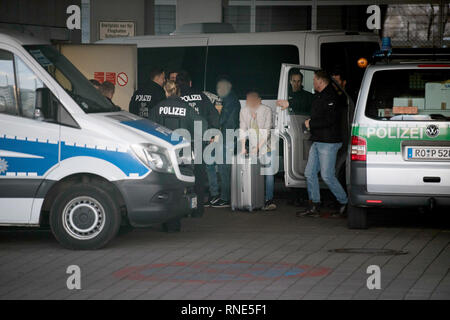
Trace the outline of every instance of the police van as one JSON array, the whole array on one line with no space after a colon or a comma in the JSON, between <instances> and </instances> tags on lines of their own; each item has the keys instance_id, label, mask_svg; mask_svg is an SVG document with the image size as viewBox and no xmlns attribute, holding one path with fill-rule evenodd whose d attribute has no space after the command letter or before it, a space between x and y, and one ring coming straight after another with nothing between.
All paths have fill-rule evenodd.
<instances>
[{"instance_id":1,"label":"police van","mask_svg":"<svg viewBox=\"0 0 450 320\"><path fill-rule=\"evenodd\" d=\"M450 205L450 62L422 61L417 62L377 63L368 67L365 73L358 99L352 125L352 131L347 164L347 185L350 196L350 205L348 209L348 224L350 228L368 228L367 212L370 207L388 207L425 206L429 207Z\"/></svg>"},{"instance_id":2,"label":"police van","mask_svg":"<svg viewBox=\"0 0 450 320\"><path fill-rule=\"evenodd\" d=\"M126 222L136 227L143 227L181 218L195 208L197 199L193 191L194 178L191 167L180 151L184 148L190 149L190 143L182 139L175 139L168 129L119 109L102 96L78 70L62 55L49 44L19 33L1 31L0 36L0 226L37 226L49 224L57 240L65 247L75 249L95 249L104 246L116 235L121 224Z\"/></svg>"}]
</instances>

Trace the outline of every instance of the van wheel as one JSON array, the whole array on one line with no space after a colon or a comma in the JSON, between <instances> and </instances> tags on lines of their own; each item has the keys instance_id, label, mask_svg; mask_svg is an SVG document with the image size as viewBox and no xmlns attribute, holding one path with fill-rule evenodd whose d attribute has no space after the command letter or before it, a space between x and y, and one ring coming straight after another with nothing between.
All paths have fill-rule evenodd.
<instances>
[{"instance_id":1,"label":"van wheel","mask_svg":"<svg viewBox=\"0 0 450 320\"><path fill-rule=\"evenodd\" d=\"M104 189L101 185L94 183L89 184L83 183L79 183L70 186L59 194L56 198L50 212L50 225L53 233L57 240L65 247L69 249L81 250L98 249L104 246L117 235L121 222L120 208L111 196Z\"/></svg>"},{"instance_id":2,"label":"van wheel","mask_svg":"<svg viewBox=\"0 0 450 320\"><path fill-rule=\"evenodd\" d=\"M367 208L356 207L354 206L349 205L347 210L348 218L347 217L348 228L353 229L367 229L368 227L368 217Z\"/></svg>"}]
</instances>

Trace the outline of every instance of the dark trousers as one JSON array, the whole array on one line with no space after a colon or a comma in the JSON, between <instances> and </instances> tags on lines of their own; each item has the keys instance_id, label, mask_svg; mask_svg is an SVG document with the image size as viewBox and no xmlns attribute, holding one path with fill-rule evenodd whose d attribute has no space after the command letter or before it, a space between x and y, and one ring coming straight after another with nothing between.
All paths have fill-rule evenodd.
<instances>
[{"instance_id":1,"label":"dark trousers","mask_svg":"<svg viewBox=\"0 0 450 320\"><path fill-rule=\"evenodd\" d=\"M205 187L205 182L207 178L206 171L206 167L204 163L200 164L195 164L194 167L195 183L194 190L197 196L197 209L192 213L194 214L191 215L200 217L203 216L204 210Z\"/></svg>"}]
</instances>

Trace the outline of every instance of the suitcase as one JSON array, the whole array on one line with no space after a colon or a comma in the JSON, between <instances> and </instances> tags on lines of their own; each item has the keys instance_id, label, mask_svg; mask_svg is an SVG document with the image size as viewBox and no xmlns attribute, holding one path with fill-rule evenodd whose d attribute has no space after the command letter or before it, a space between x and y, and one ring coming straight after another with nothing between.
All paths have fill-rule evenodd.
<instances>
[{"instance_id":1,"label":"suitcase","mask_svg":"<svg viewBox=\"0 0 450 320\"><path fill-rule=\"evenodd\" d=\"M253 159L253 164L250 157L246 156L234 156L231 173L231 208L233 211L238 210L246 210L251 211L263 208L265 201L264 194L265 176L260 173L261 167L260 163L254 160Z\"/></svg>"}]
</instances>

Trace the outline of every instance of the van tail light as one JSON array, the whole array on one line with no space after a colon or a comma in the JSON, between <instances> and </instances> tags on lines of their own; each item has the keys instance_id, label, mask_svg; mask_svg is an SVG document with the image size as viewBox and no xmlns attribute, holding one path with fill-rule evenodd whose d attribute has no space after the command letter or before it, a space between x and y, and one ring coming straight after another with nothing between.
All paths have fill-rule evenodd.
<instances>
[{"instance_id":1,"label":"van tail light","mask_svg":"<svg viewBox=\"0 0 450 320\"><path fill-rule=\"evenodd\" d=\"M352 136L351 141L351 160L354 161L366 161L367 147L367 143L365 139L357 136Z\"/></svg>"}]
</instances>

